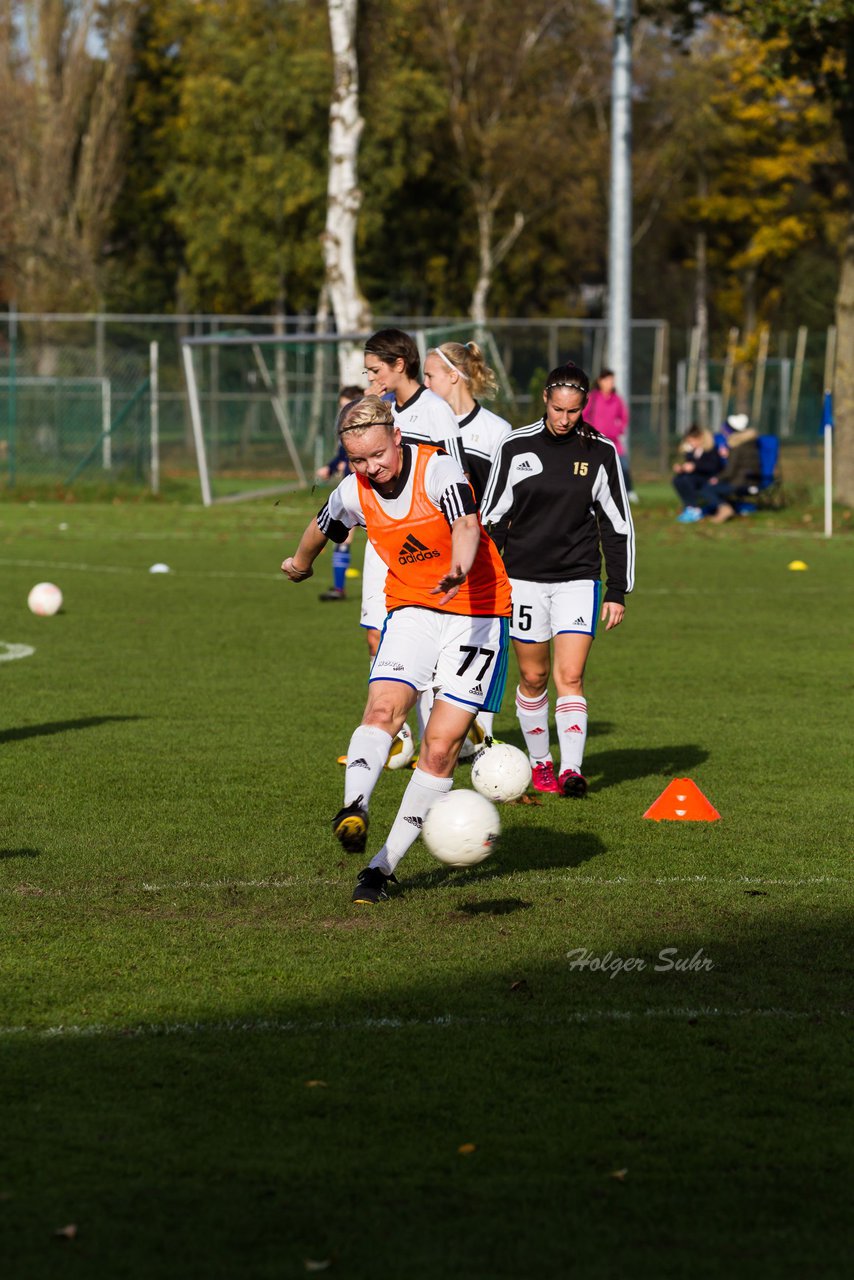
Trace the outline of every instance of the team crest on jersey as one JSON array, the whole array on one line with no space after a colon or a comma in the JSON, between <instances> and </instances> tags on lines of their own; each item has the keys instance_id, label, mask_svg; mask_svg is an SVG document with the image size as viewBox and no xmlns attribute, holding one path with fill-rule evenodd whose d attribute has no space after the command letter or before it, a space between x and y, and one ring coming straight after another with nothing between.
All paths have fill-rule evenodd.
<instances>
[{"instance_id":1,"label":"team crest on jersey","mask_svg":"<svg viewBox=\"0 0 854 1280\"><path fill-rule=\"evenodd\" d=\"M439 557L440 553L437 549L430 549L409 533L404 541L398 556L398 562L403 565Z\"/></svg>"}]
</instances>

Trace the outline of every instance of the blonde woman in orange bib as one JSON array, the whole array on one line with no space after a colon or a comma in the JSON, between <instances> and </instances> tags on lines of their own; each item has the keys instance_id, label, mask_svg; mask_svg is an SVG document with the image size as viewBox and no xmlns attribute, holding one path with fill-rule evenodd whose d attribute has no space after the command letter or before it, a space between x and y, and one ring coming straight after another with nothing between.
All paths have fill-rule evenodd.
<instances>
[{"instance_id":1,"label":"blonde woman in orange bib","mask_svg":"<svg viewBox=\"0 0 854 1280\"><path fill-rule=\"evenodd\" d=\"M284 561L281 569L293 583L311 577L313 563L329 540L340 544L354 525L364 526L369 540L387 568L385 592L388 614L370 676L368 699L362 721L350 739L343 806L333 820L333 832L347 852L363 853L367 844L369 799L386 761L391 743L422 690L432 688L435 697L416 766L386 841L358 877L352 901L373 904L387 897L396 867L416 838L435 798L451 789L453 770L463 742L479 710L498 710L505 685L509 647L508 623L511 607L509 582L497 549L481 526L472 490L458 462L433 445L404 443L388 403L371 394L344 411L337 427L353 473L342 481L304 533L295 554Z\"/></svg>"}]
</instances>

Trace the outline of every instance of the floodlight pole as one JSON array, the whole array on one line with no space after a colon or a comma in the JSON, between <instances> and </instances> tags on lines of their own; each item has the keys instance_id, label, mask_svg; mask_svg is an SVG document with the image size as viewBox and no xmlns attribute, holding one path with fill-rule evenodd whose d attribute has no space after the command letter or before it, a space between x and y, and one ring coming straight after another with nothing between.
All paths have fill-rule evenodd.
<instances>
[{"instance_id":1,"label":"floodlight pole","mask_svg":"<svg viewBox=\"0 0 854 1280\"><path fill-rule=\"evenodd\" d=\"M612 72L611 149L608 292L608 363L614 372L616 389L628 406L631 393L631 237L632 233L631 120L632 70L631 59L631 32L632 0L614 0L614 36ZM630 450L628 429L624 438L627 456Z\"/></svg>"}]
</instances>

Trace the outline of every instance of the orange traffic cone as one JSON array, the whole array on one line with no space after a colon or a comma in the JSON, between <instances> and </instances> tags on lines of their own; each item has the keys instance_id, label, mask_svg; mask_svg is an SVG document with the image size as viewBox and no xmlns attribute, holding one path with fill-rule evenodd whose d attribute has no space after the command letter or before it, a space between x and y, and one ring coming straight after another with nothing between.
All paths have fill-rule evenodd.
<instances>
[{"instance_id":1,"label":"orange traffic cone","mask_svg":"<svg viewBox=\"0 0 854 1280\"><path fill-rule=\"evenodd\" d=\"M720 815L714 807L691 779L674 779L642 816L657 821L668 820L691 821L712 821L720 819Z\"/></svg>"}]
</instances>

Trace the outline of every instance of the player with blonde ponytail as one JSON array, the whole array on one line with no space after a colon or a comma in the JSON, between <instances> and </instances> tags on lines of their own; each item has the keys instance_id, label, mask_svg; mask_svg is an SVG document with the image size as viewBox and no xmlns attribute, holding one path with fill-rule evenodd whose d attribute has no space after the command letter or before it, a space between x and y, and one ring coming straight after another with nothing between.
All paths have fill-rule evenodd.
<instances>
[{"instance_id":1,"label":"player with blonde ponytail","mask_svg":"<svg viewBox=\"0 0 854 1280\"><path fill-rule=\"evenodd\" d=\"M498 389L494 372L487 363L479 346L473 342L466 343L446 342L428 352L424 366L424 378L426 385L448 403L456 416L463 437L470 479L479 505L482 497L493 459L501 444L511 434L511 426L507 421L483 406L480 401L494 396Z\"/></svg>"}]
</instances>

